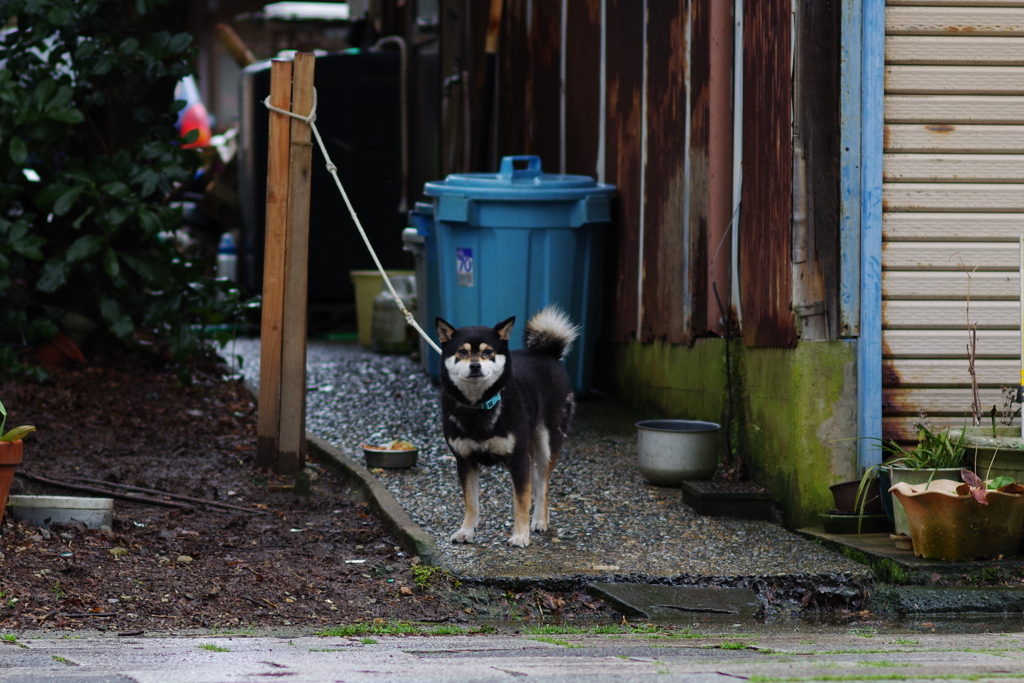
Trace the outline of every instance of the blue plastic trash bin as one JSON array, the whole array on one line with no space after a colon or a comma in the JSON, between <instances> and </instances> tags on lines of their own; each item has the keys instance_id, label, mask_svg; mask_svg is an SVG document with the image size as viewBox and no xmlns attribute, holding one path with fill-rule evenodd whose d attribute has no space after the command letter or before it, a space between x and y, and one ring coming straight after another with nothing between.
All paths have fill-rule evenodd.
<instances>
[{"instance_id":1,"label":"blue plastic trash bin","mask_svg":"<svg viewBox=\"0 0 1024 683\"><path fill-rule=\"evenodd\" d=\"M494 325L514 314L517 322L512 337L512 348L522 347L522 327L533 314L550 304L558 304L580 328L581 335L565 362L577 394L589 391L600 302L604 231L611 218L610 203L616 187L597 183L591 177L543 173L539 156L511 156L502 158L499 173L450 174L445 180L426 183L424 193L433 199L433 216L418 216L417 227L426 230L427 276L434 275L438 286L436 306L432 312L456 326ZM433 332L433 317L427 322Z\"/></svg>"}]
</instances>

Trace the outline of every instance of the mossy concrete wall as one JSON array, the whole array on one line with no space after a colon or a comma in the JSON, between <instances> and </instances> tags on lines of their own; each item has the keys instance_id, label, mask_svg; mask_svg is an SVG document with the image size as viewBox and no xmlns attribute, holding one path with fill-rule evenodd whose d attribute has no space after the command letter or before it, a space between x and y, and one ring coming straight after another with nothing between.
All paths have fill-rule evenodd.
<instances>
[{"instance_id":1,"label":"mossy concrete wall","mask_svg":"<svg viewBox=\"0 0 1024 683\"><path fill-rule=\"evenodd\" d=\"M748 478L768 488L784 509L789 524L796 527L818 524L817 514L833 506L829 485L856 477L856 348L854 342L838 341L803 342L793 349L746 348L738 341L729 342L731 373L727 373L725 340L703 338L690 347L659 342L600 345L596 385L616 397L649 411L652 417L699 419L728 424L732 454L744 463ZM724 457L727 440L720 440Z\"/></svg>"}]
</instances>

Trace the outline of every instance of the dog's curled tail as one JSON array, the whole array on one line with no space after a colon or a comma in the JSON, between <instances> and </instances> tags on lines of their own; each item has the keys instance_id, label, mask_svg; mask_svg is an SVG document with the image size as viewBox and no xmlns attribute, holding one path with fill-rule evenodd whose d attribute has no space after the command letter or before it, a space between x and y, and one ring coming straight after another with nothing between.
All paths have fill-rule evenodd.
<instances>
[{"instance_id":1,"label":"dog's curled tail","mask_svg":"<svg viewBox=\"0 0 1024 683\"><path fill-rule=\"evenodd\" d=\"M578 338L580 331L578 326L573 323L565 312L555 305L550 305L535 314L524 327L524 346L531 351L552 356L559 360L565 357L571 349L573 342Z\"/></svg>"}]
</instances>

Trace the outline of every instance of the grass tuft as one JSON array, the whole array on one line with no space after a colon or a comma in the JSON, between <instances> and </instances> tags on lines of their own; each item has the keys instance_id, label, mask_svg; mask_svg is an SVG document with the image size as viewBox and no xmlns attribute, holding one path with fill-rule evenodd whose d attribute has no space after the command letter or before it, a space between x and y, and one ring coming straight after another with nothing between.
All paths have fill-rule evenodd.
<instances>
[{"instance_id":1,"label":"grass tuft","mask_svg":"<svg viewBox=\"0 0 1024 683\"><path fill-rule=\"evenodd\" d=\"M219 652L229 652L232 651L228 648L220 646L213 644L202 644L197 647L210 651Z\"/></svg>"}]
</instances>

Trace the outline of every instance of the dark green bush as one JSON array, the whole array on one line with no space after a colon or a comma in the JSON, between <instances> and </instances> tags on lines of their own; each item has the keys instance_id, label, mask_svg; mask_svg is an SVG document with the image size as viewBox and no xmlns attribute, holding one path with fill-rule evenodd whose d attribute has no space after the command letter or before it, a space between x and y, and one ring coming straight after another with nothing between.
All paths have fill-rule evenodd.
<instances>
[{"instance_id":1,"label":"dark green bush","mask_svg":"<svg viewBox=\"0 0 1024 683\"><path fill-rule=\"evenodd\" d=\"M64 312L79 313L99 323L111 341L155 340L177 362L200 350L203 325L231 322L241 317L242 305L230 284L202 276L207 264L191 262L159 237L178 226L181 212L168 201L176 187L191 180L201 161L195 151L183 149L173 124L183 103L172 99L175 84L190 72L195 50L189 33L173 29L184 26L184 3L167 0L5 0L0 3L0 24L9 27L0 47L0 163L0 343L0 372L12 372L21 362L10 341L34 343L52 337Z\"/></svg>"}]
</instances>

